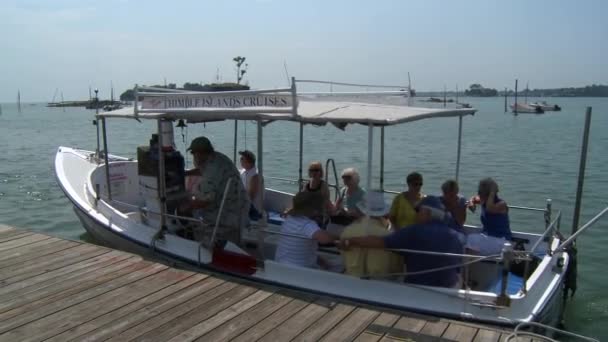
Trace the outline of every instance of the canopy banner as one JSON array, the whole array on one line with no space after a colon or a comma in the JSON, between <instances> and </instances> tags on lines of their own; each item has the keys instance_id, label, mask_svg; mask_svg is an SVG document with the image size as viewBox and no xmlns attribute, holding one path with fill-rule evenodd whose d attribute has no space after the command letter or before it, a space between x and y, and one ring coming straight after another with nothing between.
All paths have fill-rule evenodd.
<instances>
[{"instance_id":1,"label":"canopy banner","mask_svg":"<svg viewBox=\"0 0 608 342\"><path fill-rule=\"evenodd\" d=\"M206 108L239 108L248 107L252 108L259 107L293 107L292 95L288 94L224 94L220 95L194 94L171 94L162 96L144 96L141 101L142 109L183 109Z\"/></svg>"}]
</instances>

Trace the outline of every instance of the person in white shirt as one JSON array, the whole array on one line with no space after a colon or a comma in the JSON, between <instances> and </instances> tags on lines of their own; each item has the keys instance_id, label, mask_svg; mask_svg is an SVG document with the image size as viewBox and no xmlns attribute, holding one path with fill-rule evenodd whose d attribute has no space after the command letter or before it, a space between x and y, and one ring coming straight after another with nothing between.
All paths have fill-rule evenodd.
<instances>
[{"instance_id":1,"label":"person in white shirt","mask_svg":"<svg viewBox=\"0 0 608 342\"><path fill-rule=\"evenodd\" d=\"M255 165L256 158L254 153L248 150L239 151L240 156L240 163L242 168L240 172L241 179L251 202L249 213L249 218L253 220L258 220L262 217L263 197L263 190L264 190L262 177L258 173L258 171Z\"/></svg>"},{"instance_id":2,"label":"person in white shirt","mask_svg":"<svg viewBox=\"0 0 608 342\"><path fill-rule=\"evenodd\" d=\"M312 268L327 268L327 263L317 256L318 243L326 244L336 241L334 237L324 230L322 230L313 218L319 215L323 209L323 196L318 192L300 192L293 197L293 207L287 212L287 216L281 227L281 233L285 234L280 236L275 255L275 261L282 263L298 266Z\"/></svg>"}]
</instances>

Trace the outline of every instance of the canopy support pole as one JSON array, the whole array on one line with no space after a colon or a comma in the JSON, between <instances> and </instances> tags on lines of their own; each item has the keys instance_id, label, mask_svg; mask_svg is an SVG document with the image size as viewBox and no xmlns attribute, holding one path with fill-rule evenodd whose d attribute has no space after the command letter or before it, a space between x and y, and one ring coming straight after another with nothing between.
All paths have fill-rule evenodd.
<instances>
[{"instance_id":1,"label":"canopy support pole","mask_svg":"<svg viewBox=\"0 0 608 342\"><path fill-rule=\"evenodd\" d=\"M367 177L366 190L369 191L371 190L372 179L373 147L373 124L370 123L368 126L368 154L367 173Z\"/></svg>"},{"instance_id":2,"label":"canopy support pole","mask_svg":"<svg viewBox=\"0 0 608 342\"><path fill-rule=\"evenodd\" d=\"M458 181L459 177L459 173L461 156L461 152L462 134L462 116L459 116L458 140L457 154L456 169L455 176L455 180Z\"/></svg>"},{"instance_id":3,"label":"canopy support pole","mask_svg":"<svg viewBox=\"0 0 608 342\"><path fill-rule=\"evenodd\" d=\"M263 178L263 132L262 123L261 121L257 121L257 164L258 174L260 178Z\"/></svg>"},{"instance_id":4,"label":"canopy support pole","mask_svg":"<svg viewBox=\"0 0 608 342\"><path fill-rule=\"evenodd\" d=\"M110 180L110 171L109 164L108 151L107 142L106 123L105 118L101 118L102 127L103 141L105 165L106 177L108 196L108 201L112 201L111 185Z\"/></svg>"},{"instance_id":5,"label":"canopy support pole","mask_svg":"<svg viewBox=\"0 0 608 342\"><path fill-rule=\"evenodd\" d=\"M166 190L165 167L165 161L163 149L164 141L163 142L162 121L164 120L158 119L158 145L159 167L158 184L159 188L160 210L160 228L157 234L155 234L155 238L162 238L163 234L166 229Z\"/></svg>"},{"instance_id":6,"label":"canopy support pole","mask_svg":"<svg viewBox=\"0 0 608 342\"><path fill-rule=\"evenodd\" d=\"M237 163L237 143L238 125L238 120L235 120L234 123L234 143L233 158L233 162L235 165L239 165Z\"/></svg>"},{"instance_id":7,"label":"canopy support pole","mask_svg":"<svg viewBox=\"0 0 608 342\"><path fill-rule=\"evenodd\" d=\"M574 213L573 217L572 232L573 236L577 232L578 228L581 205L582 196L584 181L589 137L590 125L592 111L592 107L587 107L586 110L585 122L581 152L580 162L576 196Z\"/></svg>"},{"instance_id":8,"label":"canopy support pole","mask_svg":"<svg viewBox=\"0 0 608 342\"><path fill-rule=\"evenodd\" d=\"M381 128L381 138L380 159L380 185L379 187L382 192L384 189L384 162L385 142L385 128L383 125Z\"/></svg>"},{"instance_id":9,"label":"canopy support pole","mask_svg":"<svg viewBox=\"0 0 608 342\"><path fill-rule=\"evenodd\" d=\"M298 186L298 190L299 192L302 188L303 180L303 132L304 124L300 121L299 128L299 168L298 173L299 171Z\"/></svg>"}]
</instances>

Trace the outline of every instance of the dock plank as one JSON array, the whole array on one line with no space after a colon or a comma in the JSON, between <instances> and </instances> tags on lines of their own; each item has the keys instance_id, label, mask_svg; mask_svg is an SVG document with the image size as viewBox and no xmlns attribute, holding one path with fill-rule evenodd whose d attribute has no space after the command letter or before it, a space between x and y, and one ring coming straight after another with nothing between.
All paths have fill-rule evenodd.
<instances>
[{"instance_id":1,"label":"dock plank","mask_svg":"<svg viewBox=\"0 0 608 342\"><path fill-rule=\"evenodd\" d=\"M470 326L454 323L450 323L443 335L442 338L450 340L459 341L472 341L475 336L477 332L477 329Z\"/></svg>"},{"instance_id":2,"label":"dock plank","mask_svg":"<svg viewBox=\"0 0 608 342\"><path fill-rule=\"evenodd\" d=\"M399 315L387 312L382 312L355 340L356 341L363 342L361 341L372 342L379 341L394 325L398 321L400 317Z\"/></svg>"},{"instance_id":3,"label":"dock plank","mask_svg":"<svg viewBox=\"0 0 608 342\"><path fill-rule=\"evenodd\" d=\"M501 333L496 331L485 329L479 329L473 341L476 342L499 342L500 337Z\"/></svg>"},{"instance_id":4,"label":"dock plank","mask_svg":"<svg viewBox=\"0 0 608 342\"><path fill-rule=\"evenodd\" d=\"M342 340L366 342L415 340L420 341L458 341L499 342L508 334L506 330L491 326L451 320L347 302L313 294L285 289L211 273L199 273L171 268L165 265L143 260L138 256L76 241L68 241L25 230L19 230L0 224L0 341L132 341L272 341L327 341ZM518 341L531 341L529 337L522 337Z\"/></svg>"},{"instance_id":5,"label":"dock plank","mask_svg":"<svg viewBox=\"0 0 608 342\"><path fill-rule=\"evenodd\" d=\"M243 342L244 341L256 341L258 340L276 327L282 325L287 320L307 306L311 302L312 298L310 297L299 297L294 299L284 306L242 333L240 335L233 339L233 341Z\"/></svg>"},{"instance_id":6,"label":"dock plank","mask_svg":"<svg viewBox=\"0 0 608 342\"><path fill-rule=\"evenodd\" d=\"M123 330L118 334L114 334L108 341L125 341L138 338L143 335L152 336L157 332L149 333L161 327L170 327L174 320L186 317L188 313L195 312L197 308L206 305L225 294L231 290L237 287L237 283L229 283L216 279L210 279L203 292L199 293L195 297L187 299L187 301L177 304L168 308L164 307L165 311L153 310L146 310L146 315L147 319L138 319L136 324L130 324L130 328Z\"/></svg>"},{"instance_id":7,"label":"dock plank","mask_svg":"<svg viewBox=\"0 0 608 342\"><path fill-rule=\"evenodd\" d=\"M0 314L0 333L5 333L17 327L48 315L102 294L140 279L159 272L167 268L167 266L156 264L142 262L138 263L146 266L138 269L126 274L121 274L115 279L115 273L124 272L129 272L128 267L117 272L110 274L114 279L108 281L105 278L101 283L93 282L93 286L77 293L69 293L68 297L61 294L53 297L48 297ZM0 339L4 337L0 334Z\"/></svg>"},{"instance_id":8,"label":"dock plank","mask_svg":"<svg viewBox=\"0 0 608 342\"><path fill-rule=\"evenodd\" d=\"M169 342L188 342L193 341L220 325L244 312L273 295L273 291L259 290L240 301L223 310L211 317L193 326L180 334L173 337Z\"/></svg>"},{"instance_id":9,"label":"dock plank","mask_svg":"<svg viewBox=\"0 0 608 342\"><path fill-rule=\"evenodd\" d=\"M34 233L26 231L20 231L14 230L16 231L11 231L5 232L1 235L0 236L0 243L1 243L13 240L18 239L29 236L34 235Z\"/></svg>"},{"instance_id":10,"label":"dock plank","mask_svg":"<svg viewBox=\"0 0 608 342\"><path fill-rule=\"evenodd\" d=\"M257 305L233 319L230 320L212 330L208 333L200 337L197 341L225 341L230 340L264 319L290 302L293 299L281 293L276 293Z\"/></svg>"},{"instance_id":11,"label":"dock plank","mask_svg":"<svg viewBox=\"0 0 608 342\"><path fill-rule=\"evenodd\" d=\"M62 342L76 339L80 340L84 339L83 335L102 327L105 325L114 321L121 321L128 318L129 315L140 309L166 298L176 294L199 282L208 277L207 275L199 274L194 274L174 284L172 284L156 292L121 307L115 310L111 311L80 324L52 337L45 340L47 342Z\"/></svg>"},{"instance_id":12,"label":"dock plank","mask_svg":"<svg viewBox=\"0 0 608 342\"><path fill-rule=\"evenodd\" d=\"M16 248L40 241L45 240L51 238L49 236L36 234L32 234L18 239L7 241L9 242L4 242L0 244L0 251L5 251L11 249Z\"/></svg>"},{"instance_id":13,"label":"dock plank","mask_svg":"<svg viewBox=\"0 0 608 342\"><path fill-rule=\"evenodd\" d=\"M305 307L290 318L261 338L260 341L269 342L283 341L292 339L303 331L316 321L331 309L331 308L326 305L324 300L316 300Z\"/></svg>"},{"instance_id":14,"label":"dock plank","mask_svg":"<svg viewBox=\"0 0 608 342\"><path fill-rule=\"evenodd\" d=\"M351 340L355 339L374 319L378 317L380 313L378 311L360 307L353 311L342 321L338 324L322 338L322 341Z\"/></svg>"},{"instance_id":15,"label":"dock plank","mask_svg":"<svg viewBox=\"0 0 608 342\"><path fill-rule=\"evenodd\" d=\"M61 310L37 320L21 326L9 332L6 336L17 341L26 341L43 340L63 332L89 320L119 308L123 305L130 303L186 278L192 275L188 273L170 269L164 269L164 270L93 298Z\"/></svg>"},{"instance_id":16,"label":"dock plank","mask_svg":"<svg viewBox=\"0 0 608 342\"><path fill-rule=\"evenodd\" d=\"M77 281L68 279L61 281L61 277L56 281L47 283L43 282L26 287L22 290L13 291L0 299L0 318L2 313L24 306L21 310L33 309L34 302L47 298L51 300L60 296L65 296L71 293L77 293L87 288L92 287L119 276L125 272L129 272L138 268L144 268L143 264L138 264L141 259L131 257L108 265L104 264L98 268L94 267L81 277L76 277ZM127 269L122 271L120 269Z\"/></svg>"},{"instance_id":17,"label":"dock plank","mask_svg":"<svg viewBox=\"0 0 608 342\"><path fill-rule=\"evenodd\" d=\"M4 260L5 258L9 258L18 255L27 255L31 253L34 253L41 248L44 248L44 246L49 245L60 242L64 243L69 242L79 243L74 241L64 240L57 238L50 238L27 244L15 249L11 249L0 251L0 260Z\"/></svg>"},{"instance_id":18,"label":"dock plank","mask_svg":"<svg viewBox=\"0 0 608 342\"><path fill-rule=\"evenodd\" d=\"M11 253L0 259L0 268L11 266L17 264L21 264L30 260L34 260L53 253L78 245L78 242L55 239L51 238L41 242L48 242L43 245L36 245L34 251L28 251L20 248L15 250L16 249L9 250Z\"/></svg>"},{"instance_id":19,"label":"dock plank","mask_svg":"<svg viewBox=\"0 0 608 342\"><path fill-rule=\"evenodd\" d=\"M0 279L2 284L8 284L56 269L90 258L110 252L110 250L102 249L98 249L94 246L86 245L79 245L67 249L59 253L55 253L51 256L47 256L42 260L33 260L25 262L22 264L0 269Z\"/></svg>"},{"instance_id":20,"label":"dock plank","mask_svg":"<svg viewBox=\"0 0 608 342\"><path fill-rule=\"evenodd\" d=\"M136 341L167 341L180 334L185 329L206 320L227 308L251 295L256 292L256 288L237 284L234 288L227 292L205 303L205 305L198 306L186 314L175 318L168 323L158 327L137 338Z\"/></svg>"},{"instance_id":21,"label":"dock plank","mask_svg":"<svg viewBox=\"0 0 608 342\"><path fill-rule=\"evenodd\" d=\"M315 341L319 340L346 317L357 308L351 305L332 302L329 307L332 308L316 322L295 338L294 341Z\"/></svg>"},{"instance_id":22,"label":"dock plank","mask_svg":"<svg viewBox=\"0 0 608 342\"><path fill-rule=\"evenodd\" d=\"M56 284L58 282L71 282L76 277L81 277L87 273L93 272L102 267L106 267L112 264L126 259L133 256L114 251L103 254L57 269L53 270L16 282L4 285L0 290L0 295L9 295L6 297L18 297L33 291Z\"/></svg>"}]
</instances>

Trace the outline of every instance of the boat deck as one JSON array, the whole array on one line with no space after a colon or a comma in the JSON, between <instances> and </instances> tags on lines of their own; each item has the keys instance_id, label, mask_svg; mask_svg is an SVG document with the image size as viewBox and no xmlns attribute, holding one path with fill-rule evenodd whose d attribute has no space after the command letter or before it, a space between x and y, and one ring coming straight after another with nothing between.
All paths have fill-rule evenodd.
<instances>
[{"instance_id":1,"label":"boat deck","mask_svg":"<svg viewBox=\"0 0 608 342\"><path fill-rule=\"evenodd\" d=\"M101 340L122 341L136 340L141 341L221 341L226 340L249 341L343 341L392 341L396 340L435 341L503 341L510 332L502 328L475 324L363 305L318 295L304 293L243 280L219 274L194 272L171 267L160 263L144 260L139 256L83 242L67 240L0 224L0 341L97 341ZM532 341L518 337L517 341Z\"/></svg>"}]
</instances>

